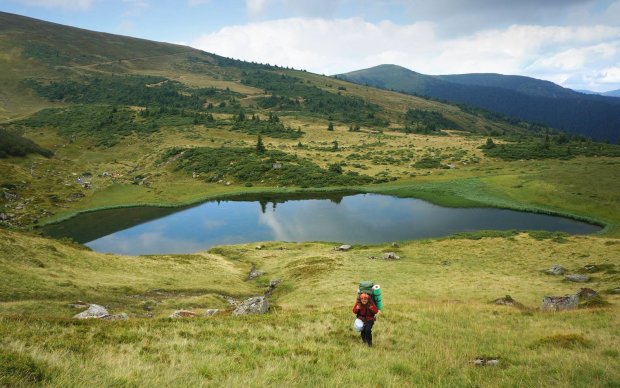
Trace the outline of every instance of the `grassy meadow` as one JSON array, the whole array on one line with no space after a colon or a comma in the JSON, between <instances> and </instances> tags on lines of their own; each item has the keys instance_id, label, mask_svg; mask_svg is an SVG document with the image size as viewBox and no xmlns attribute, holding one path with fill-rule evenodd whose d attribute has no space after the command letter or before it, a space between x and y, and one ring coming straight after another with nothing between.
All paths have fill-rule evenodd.
<instances>
[{"instance_id":1,"label":"grassy meadow","mask_svg":"<svg viewBox=\"0 0 620 388\"><path fill-rule=\"evenodd\" d=\"M142 386L147 385L329 385L354 386L361 379L377 386L614 386L620 383L619 364L618 295L607 291L617 287L620 245L616 239L515 233L486 238L482 233L458 237L402 243L397 248L387 245L355 246L348 252L333 251L334 244L266 242L259 251L254 244L218 247L200 254L127 257L95 253L61 243L19 233L2 231L0 326L2 347L0 359L2 385L82 386L96 381L100 385ZM599 269L586 286L599 290L603 300L597 305L568 312L546 313L537 310L543 296L573 294L582 286L543 273L554 262L565 266L570 273L584 272L583 266L594 263ZM352 329L352 306L358 281L370 278L383 287L385 306L374 328L375 346L369 350ZM271 309L268 315L235 317L223 296L239 299L264 293L270 279L283 280L270 297ZM71 320L71 316L82 310L67 306L77 300L105 305L112 314L127 312L131 318L126 321ZM221 308L220 315L172 320L166 316L181 308L201 313L210 308ZM492 302L508 294L524 306L520 308L496 305ZM474 367L474 358L499 358L499 366ZM402 260L392 261L368 259L394 249ZM253 265L266 273L253 281L244 280Z\"/></svg>"}]
</instances>

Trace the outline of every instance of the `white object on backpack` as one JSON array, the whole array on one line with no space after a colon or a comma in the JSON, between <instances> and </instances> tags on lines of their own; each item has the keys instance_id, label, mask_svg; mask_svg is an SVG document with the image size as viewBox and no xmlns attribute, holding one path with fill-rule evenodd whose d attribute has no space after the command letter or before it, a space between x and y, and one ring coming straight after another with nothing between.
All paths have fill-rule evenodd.
<instances>
[{"instance_id":1,"label":"white object on backpack","mask_svg":"<svg viewBox=\"0 0 620 388\"><path fill-rule=\"evenodd\" d=\"M362 320L358 318L358 319L355 320L353 326L354 330L360 332L362 331L364 324Z\"/></svg>"}]
</instances>

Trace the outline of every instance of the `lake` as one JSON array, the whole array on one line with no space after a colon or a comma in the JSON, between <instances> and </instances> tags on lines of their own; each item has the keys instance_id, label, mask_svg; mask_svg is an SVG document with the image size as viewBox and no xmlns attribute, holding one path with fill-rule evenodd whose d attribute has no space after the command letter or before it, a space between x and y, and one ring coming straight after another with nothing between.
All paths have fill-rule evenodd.
<instances>
[{"instance_id":1,"label":"lake","mask_svg":"<svg viewBox=\"0 0 620 388\"><path fill-rule=\"evenodd\" d=\"M454 233L484 230L535 230L558 231L574 234L587 234L602 230L599 226L562 217L492 208L446 208L417 199L374 194L328 194L310 197L306 196L282 197L238 198L206 202L192 207L177 208L140 207L103 210L79 215L61 223L49 225L42 228L43 233L55 238L68 237L97 251L131 255L173 253L189 253L206 250L215 245L243 243L258 241L327 241L341 243L379 243L446 236Z\"/></svg>"}]
</instances>

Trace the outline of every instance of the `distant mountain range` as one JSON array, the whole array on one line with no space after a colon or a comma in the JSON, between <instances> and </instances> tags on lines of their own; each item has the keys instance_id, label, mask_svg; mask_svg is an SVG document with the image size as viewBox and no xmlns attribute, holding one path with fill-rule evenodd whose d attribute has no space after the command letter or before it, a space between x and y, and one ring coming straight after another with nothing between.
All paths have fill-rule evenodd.
<instances>
[{"instance_id":1,"label":"distant mountain range","mask_svg":"<svg viewBox=\"0 0 620 388\"><path fill-rule=\"evenodd\" d=\"M400 66L387 64L334 76L355 83L448 101L454 103L471 105L495 112L533 122L540 123L575 134L579 134L600 140L618 141L620 126L620 98L584 93L565 88L551 82L523 76L492 74L488 73L432 76L419 73ZM609 95L618 95L620 91L611 91Z\"/></svg>"},{"instance_id":2,"label":"distant mountain range","mask_svg":"<svg viewBox=\"0 0 620 388\"><path fill-rule=\"evenodd\" d=\"M620 97L620 89L616 89L618 90L613 90L605 92L596 92L588 90L575 90L578 92L586 94L593 94L611 97Z\"/></svg>"}]
</instances>

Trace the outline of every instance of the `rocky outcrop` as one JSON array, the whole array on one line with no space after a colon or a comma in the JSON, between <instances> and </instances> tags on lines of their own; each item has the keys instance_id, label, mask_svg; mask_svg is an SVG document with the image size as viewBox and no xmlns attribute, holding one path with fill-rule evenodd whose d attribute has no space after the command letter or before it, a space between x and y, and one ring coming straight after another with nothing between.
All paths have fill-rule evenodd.
<instances>
[{"instance_id":1,"label":"rocky outcrop","mask_svg":"<svg viewBox=\"0 0 620 388\"><path fill-rule=\"evenodd\" d=\"M333 248L337 251L345 251L345 252L350 250L351 249L351 245L342 245L338 247Z\"/></svg>"},{"instance_id":2,"label":"rocky outcrop","mask_svg":"<svg viewBox=\"0 0 620 388\"><path fill-rule=\"evenodd\" d=\"M101 318L110 315L108 311L102 306L95 304L90 304L88 309L76 315L72 318L79 319L88 319Z\"/></svg>"},{"instance_id":3,"label":"rocky outcrop","mask_svg":"<svg viewBox=\"0 0 620 388\"><path fill-rule=\"evenodd\" d=\"M565 268L558 264L555 264L551 266L545 273L549 275L562 275L566 272Z\"/></svg>"},{"instance_id":4,"label":"rocky outcrop","mask_svg":"<svg viewBox=\"0 0 620 388\"><path fill-rule=\"evenodd\" d=\"M264 314L268 312L269 308L269 304L267 300L264 296L260 296L254 297L248 299L243 302L233 311L233 315Z\"/></svg>"},{"instance_id":5,"label":"rocky outcrop","mask_svg":"<svg viewBox=\"0 0 620 388\"><path fill-rule=\"evenodd\" d=\"M545 296L542 303L541 308L542 311L557 311L577 309L579 302L579 295L567 295L565 296Z\"/></svg>"},{"instance_id":6,"label":"rocky outcrop","mask_svg":"<svg viewBox=\"0 0 620 388\"><path fill-rule=\"evenodd\" d=\"M219 309L209 309L202 315L205 317L210 317L215 315L219 313Z\"/></svg>"}]
</instances>

